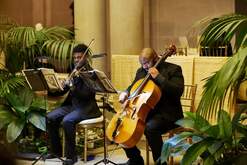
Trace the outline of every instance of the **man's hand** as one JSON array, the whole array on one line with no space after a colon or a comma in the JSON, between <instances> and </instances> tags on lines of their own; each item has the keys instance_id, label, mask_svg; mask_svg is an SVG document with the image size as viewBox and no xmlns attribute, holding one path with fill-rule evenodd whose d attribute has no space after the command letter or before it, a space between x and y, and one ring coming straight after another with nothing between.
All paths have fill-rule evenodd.
<instances>
[{"instance_id":1,"label":"man's hand","mask_svg":"<svg viewBox=\"0 0 247 165\"><path fill-rule=\"evenodd\" d=\"M128 94L125 92L121 92L119 96L119 101L120 103L124 103L127 98L128 98Z\"/></svg>"},{"instance_id":2,"label":"man's hand","mask_svg":"<svg viewBox=\"0 0 247 165\"><path fill-rule=\"evenodd\" d=\"M151 69L150 67L148 71L151 75L153 79L154 77L154 79L158 76L159 72L155 67L151 67Z\"/></svg>"},{"instance_id":3,"label":"man's hand","mask_svg":"<svg viewBox=\"0 0 247 165\"><path fill-rule=\"evenodd\" d=\"M70 80L65 80L61 82L61 83L64 89L66 86L71 87L72 85L72 81Z\"/></svg>"}]
</instances>

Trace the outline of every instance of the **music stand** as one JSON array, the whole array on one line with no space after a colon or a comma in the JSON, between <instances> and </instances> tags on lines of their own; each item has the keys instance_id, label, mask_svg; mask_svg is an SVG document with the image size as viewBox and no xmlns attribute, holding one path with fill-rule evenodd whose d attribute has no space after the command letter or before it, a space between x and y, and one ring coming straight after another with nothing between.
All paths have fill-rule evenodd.
<instances>
[{"instance_id":1,"label":"music stand","mask_svg":"<svg viewBox=\"0 0 247 165\"><path fill-rule=\"evenodd\" d=\"M55 74L51 74L44 75L44 71L43 73L41 69L46 70L46 68L42 68L38 69L32 69L22 70L22 74L23 74L31 90L37 93L41 93L44 97L45 101L45 108L47 111L47 97L48 91L52 89L51 86L52 85L53 85L52 87L56 89L57 87L57 90L62 88L61 87L60 84L54 83L58 85L55 85L54 87L54 84L49 84L51 80L49 80L51 76L54 78L52 81L57 81ZM45 162L46 158L45 155L48 153L44 152L31 164L33 165L37 163L40 159L43 159ZM64 160L56 155L52 155L63 162L64 162ZM47 130L46 131L47 133ZM48 75L48 77L47 76Z\"/></svg>"},{"instance_id":2,"label":"music stand","mask_svg":"<svg viewBox=\"0 0 247 165\"><path fill-rule=\"evenodd\" d=\"M95 92L102 93L103 93L103 99L102 97L103 105L103 114L102 112L103 118L103 134L104 152L104 158L101 160L95 163L94 165L96 165L102 162L102 163L106 164L110 163L116 165L118 165L108 159L107 158L107 152L106 133L106 128L105 111L107 106L106 99L108 94L118 93L117 92L117 91L113 86L111 82L107 77L104 72L94 69L95 70L85 72L81 72L80 75L85 81L84 82L95 90Z\"/></svg>"}]
</instances>

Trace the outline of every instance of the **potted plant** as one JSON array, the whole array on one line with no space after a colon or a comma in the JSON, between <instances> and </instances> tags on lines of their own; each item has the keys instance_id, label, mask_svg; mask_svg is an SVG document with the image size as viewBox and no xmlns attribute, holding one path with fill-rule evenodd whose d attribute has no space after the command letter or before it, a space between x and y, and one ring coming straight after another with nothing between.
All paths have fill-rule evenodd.
<instances>
[{"instance_id":1,"label":"potted plant","mask_svg":"<svg viewBox=\"0 0 247 165\"><path fill-rule=\"evenodd\" d=\"M195 113L187 112L185 118L175 122L179 125L189 129L190 131L185 132L178 134L166 141L164 143L162 151L161 162L162 163L168 160L169 155L177 154L182 152L184 154L181 163L183 165L190 165L200 156L203 160L203 164L226 164L226 162L231 162L230 164L239 162L243 160L247 161L247 127L243 123L246 119L247 105L243 105L240 109L231 119L229 114L225 111L221 110L218 113L217 124L211 124L205 119L201 116ZM188 143L187 138L192 138L192 144Z\"/></svg>"},{"instance_id":2,"label":"potted plant","mask_svg":"<svg viewBox=\"0 0 247 165\"><path fill-rule=\"evenodd\" d=\"M31 124L35 126L35 127L44 131L45 131L45 106L46 104L44 99L40 98L35 98L32 91L23 85L20 89L20 86L19 89L15 89L15 92L7 92L7 93L0 91L5 94L1 96L0 115L0 120L1 126L0 124L0 129L2 129L6 128L6 138L9 143L13 142L21 133L27 124ZM11 83L16 85L17 80L13 79L7 84L11 87Z\"/></svg>"},{"instance_id":3,"label":"potted plant","mask_svg":"<svg viewBox=\"0 0 247 165\"><path fill-rule=\"evenodd\" d=\"M34 97L33 91L30 90L22 76L14 75L9 72L5 70L0 70L0 83L1 87L0 94L0 130L2 134L1 140L0 144L6 144L12 148L17 151L18 155L22 157L31 156L30 158L38 155L36 154L19 154L22 153L40 153L44 151L46 142L46 138L44 133L46 125L45 122L46 104L47 106L46 100L42 97ZM39 149L43 149L42 151Z\"/></svg>"},{"instance_id":4,"label":"potted plant","mask_svg":"<svg viewBox=\"0 0 247 165\"><path fill-rule=\"evenodd\" d=\"M203 159L205 164L222 164L232 162L238 162L239 158L245 158L246 162L246 141L246 126L239 122L246 119L246 107L239 111L239 89L242 89L246 96L246 88L247 72L247 15L230 14L211 19L203 31L200 41L203 45L209 45L220 39L224 43L230 42L233 36L237 34L235 48L235 52L220 69L211 76L207 78L204 87L203 94L196 112L195 114L187 113L187 117L177 122L177 124L187 128L191 128L191 132L183 132L164 142L162 153L160 160L164 162L172 152L176 153L184 151L184 155L182 160L182 164L191 164L200 155ZM192 145L184 142L187 137L192 137L194 143ZM209 123L217 117L217 124L213 125ZM223 108L228 106L227 110L230 114L222 110ZM245 97L241 97L241 101L247 101L246 97ZM231 116L235 114L231 120Z\"/></svg>"},{"instance_id":5,"label":"potted plant","mask_svg":"<svg viewBox=\"0 0 247 165\"><path fill-rule=\"evenodd\" d=\"M35 98L32 92L27 85L23 76L11 73L5 69L1 69L0 72L0 122L1 144L7 145L13 149L18 151L18 153L22 152L24 141L28 141L27 145L29 149L32 148L37 154L39 148L45 144L37 143L42 140L41 136L38 139L37 132L42 136L41 131L36 131L39 129L34 129L34 127L45 131L45 113L44 109L46 105L43 98ZM29 133L31 129L34 132ZM32 152L30 149L28 153Z\"/></svg>"}]
</instances>

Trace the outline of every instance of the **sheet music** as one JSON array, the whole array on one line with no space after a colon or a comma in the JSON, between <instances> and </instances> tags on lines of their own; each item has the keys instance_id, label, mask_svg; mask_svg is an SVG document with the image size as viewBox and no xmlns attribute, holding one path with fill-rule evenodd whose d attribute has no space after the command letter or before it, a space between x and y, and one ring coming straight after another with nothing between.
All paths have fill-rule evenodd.
<instances>
[{"instance_id":1,"label":"sheet music","mask_svg":"<svg viewBox=\"0 0 247 165\"><path fill-rule=\"evenodd\" d=\"M113 93L117 93L117 91L114 87L111 82L105 74L105 73L96 69L93 70L98 77L101 81L101 82L106 89L108 91Z\"/></svg>"},{"instance_id":2,"label":"sheet music","mask_svg":"<svg viewBox=\"0 0 247 165\"><path fill-rule=\"evenodd\" d=\"M62 91L63 89L62 85L53 69L43 68L40 68L36 69L30 69L22 70L23 75L24 75L27 82L31 89L35 91L41 91L45 90L52 91Z\"/></svg>"},{"instance_id":3,"label":"sheet music","mask_svg":"<svg viewBox=\"0 0 247 165\"><path fill-rule=\"evenodd\" d=\"M31 69L25 69L27 70L22 70L22 74L23 74L31 90L32 89L34 91L43 91L48 89L47 84L44 79L40 74L41 72L37 70Z\"/></svg>"},{"instance_id":4,"label":"sheet music","mask_svg":"<svg viewBox=\"0 0 247 165\"><path fill-rule=\"evenodd\" d=\"M113 86L111 82L105 74L105 73L96 69L93 70L79 73L84 78L85 82L97 92L102 92L113 93L117 93L117 91Z\"/></svg>"},{"instance_id":5,"label":"sheet music","mask_svg":"<svg viewBox=\"0 0 247 165\"><path fill-rule=\"evenodd\" d=\"M62 85L60 81L57 77L57 75L54 70L55 69L45 68L38 68L38 71L39 69L42 73L47 83L49 89L52 90L57 90L59 87L59 90L63 90L63 89Z\"/></svg>"}]
</instances>

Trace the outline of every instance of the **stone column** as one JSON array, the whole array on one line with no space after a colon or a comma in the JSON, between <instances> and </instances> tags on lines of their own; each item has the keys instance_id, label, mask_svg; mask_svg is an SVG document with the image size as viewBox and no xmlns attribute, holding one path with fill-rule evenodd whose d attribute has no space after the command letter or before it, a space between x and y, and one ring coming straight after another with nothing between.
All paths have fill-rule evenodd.
<instances>
[{"instance_id":1,"label":"stone column","mask_svg":"<svg viewBox=\"0 0 247 165\"><path fill-rule=\"evenodd\" d=\"M111 52L113 55L116 54L139 54L144 45L144 10L143 12L144 6L144 1L142 0L110 0L109 6L110 12L110 25L111 47Z\"/></svg>"},{"instance_id":2,"label":"stone column","mask_svg":"<svg viewBox=\"0 0 247 165\"><path fill-rule=\"evenodd\" d=\"M75 0L74 3L74 15L75 35L75 39L88 45L92 39L96 39L95 40L90 47L94 54L107 53L107 25L106 20L107 22L106 15L106 0ZM107 56L102 58L93 59L93 67L107 73L109 72L107 64L107 57L111 55L107 54Z\"/></svg>"}]
</instances>

